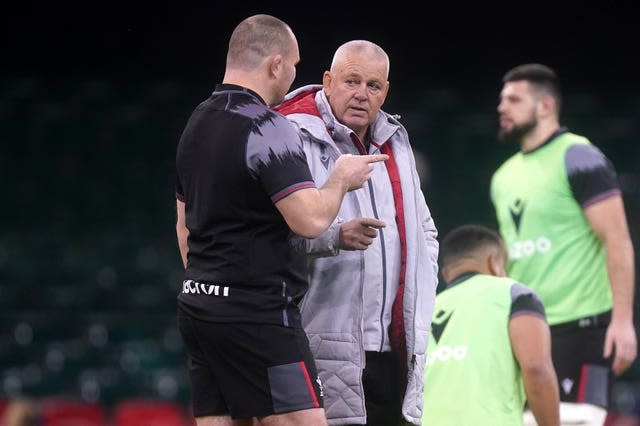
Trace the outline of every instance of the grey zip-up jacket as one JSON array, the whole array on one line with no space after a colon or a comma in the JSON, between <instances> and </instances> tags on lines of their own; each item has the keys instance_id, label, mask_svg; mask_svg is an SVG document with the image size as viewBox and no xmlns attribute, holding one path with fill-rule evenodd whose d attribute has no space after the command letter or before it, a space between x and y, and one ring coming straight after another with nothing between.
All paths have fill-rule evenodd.
<instances>
[{"instance_id":1,"label":"grey zip-up jacket","mask_svg":"<svg viewBox=\"0 0 640 426\"><path fill-rule=\"evenodd\" d=\"M303 322L323 385L325 410L330 425L366 423L366 415L362 384L362 372L365 362L363 313L366 288L384 283L389 273L384 266L385 247L375 249L374 245L385 245L382 233L367 250L340 251L338 247L340 223L359 217L376 217L376 211L385 206L376 206L376 202L395 202L392 195L371 193L368 181L363 188L347 193L342 203L337 219L324 234L308 243L309 263L309 289L301 305ZM438 252L437 231L423 195L413 153L406 130L398 120L381 110L370 129L371 139L379 149L389 142L397 165L401 185L407 251L403 311L407 353L407 384L402 407L403 417L417 426L422 418L423 392L423 372L437 285L437 264ZM310 85L291 92L277 109L298 126L311 172L318 187L323 185L332 172L335 162L341 153L334 140L349 140L351 130L337 121L320 86ZM375 164L372 179L389 180L386 165ZM381 293L379 305L394 303ZM395 248L399 250L400 244L396 243Z\"/></svg>"}]
</instances>

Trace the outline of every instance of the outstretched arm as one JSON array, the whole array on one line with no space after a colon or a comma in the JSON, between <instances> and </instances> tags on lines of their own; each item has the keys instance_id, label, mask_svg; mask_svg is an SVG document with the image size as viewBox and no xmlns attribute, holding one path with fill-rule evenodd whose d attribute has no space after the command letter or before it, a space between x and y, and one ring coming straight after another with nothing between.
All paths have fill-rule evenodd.
<instances>
[{"instance_id":1,"label":"outstretched arm","mask_svg":"<svg viewBox=\"0 0 640 426\"><path fill-rule=\"evenodd\" d=\"M612 320L607 330L603 353L605 357L615 356L612 367L615 374L619 375L629 368L637 356L637 342L633 319L634 281L634 252L627 225L622 196L614 195L585 208L584 212L594 232L603 243L606 251L608 276L611 284L613 300Z\"/></svg>"},{"instance_id":2,"label":"outstretched arm","mask_svg":"<svg viewBox=\"0 0 640 426\"><path fill-rule=\"evenodd\" d=\"M334 171L322 188L308 188L297 190L274 204L282 215L290 228L295 233L306 238L314 238L326 231L336 217L343 198L346 192L360 188L369 177L373 169L372 163L387 160L388 156L379 154L373 155L363 155L355 156L346 154L339 157L336 162Z\"/></svg>"}]
</instances>

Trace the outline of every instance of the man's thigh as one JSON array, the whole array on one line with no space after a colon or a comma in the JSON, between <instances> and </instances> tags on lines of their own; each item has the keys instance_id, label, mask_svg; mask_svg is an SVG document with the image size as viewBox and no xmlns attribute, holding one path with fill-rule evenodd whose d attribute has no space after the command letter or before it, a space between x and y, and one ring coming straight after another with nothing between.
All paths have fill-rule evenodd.
<instances>
[{"instance_id":1,"label":"man's thigh","mask_svg":"<svg viewBox=\"0 0 640 426\"><path fill-rule=\"evenodd\" d=\"M315 408L280 414L271 415L259 419L259 426L326 426L327 422L324 409L320 408Z\"/></svg>"},{"instance_id":2,"label":"man's thigh","mask_svg":"<svg viewBox=\"0 0 640 426\"><path fill-rule=\"evenodd\" d=\"M322 407L321 386L305 333L300 329L267 324L232 324L203 322L192 318L180 317L180 327L188 357L188 366L193 402L194 415L198 417L227 414L234 418L262 417L277 414Z\"/></svg>"},{"instance_id":3,"label":"man's thigh","mask_svg":"<svg viewBox=\"0 0 640 426\"><path fill-rule=\"evenodd\" d=\"M589 328L577 328L573 330L566 330L556 331L552 326L552 357L559 383L561 401L571 403L587 403L606 408L608 407L610 391L614 377L611 368L611 360L603 358L603 351L606 328L602 326Z\"/></svg>"}]
</instances>

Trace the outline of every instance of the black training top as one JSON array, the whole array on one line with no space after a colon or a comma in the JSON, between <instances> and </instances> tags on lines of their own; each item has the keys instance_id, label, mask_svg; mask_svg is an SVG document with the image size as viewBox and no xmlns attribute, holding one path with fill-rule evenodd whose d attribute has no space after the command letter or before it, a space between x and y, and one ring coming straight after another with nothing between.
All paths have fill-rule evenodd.
<instances>
[{"instance_id":1,"label":"black training top","mask_svg":"<svg viewBox=\"0 0 640 426\"><path fill-rule=\"evenodd\" d=\"M274 204L299 189L315 187L297 131L284 116L271 110L257 93L240 86L221 84L191 115L177 147L176 163L177 171L176 197L185 203L186 225L189 230L187 267L178 300L179 307L199 319L220 322L263 322L299 326L299 315L297 304L307 290L305 241L292 233Z\"/></svg>"}]
</instances>

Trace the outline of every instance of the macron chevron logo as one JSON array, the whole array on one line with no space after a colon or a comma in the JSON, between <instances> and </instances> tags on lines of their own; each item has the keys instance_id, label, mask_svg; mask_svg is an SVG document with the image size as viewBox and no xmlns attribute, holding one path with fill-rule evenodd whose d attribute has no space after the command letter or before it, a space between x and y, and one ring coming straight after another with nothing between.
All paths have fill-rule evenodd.
<instances>
[{"instance_id":1,"label":"macron chevron logo","mask_svg":"<svg viewBox=\"0 0 640 426\"><path fill-rule=\"evenodd\" d=\"M509 211L515 227L517 233L519 233L519 229L523 212L524 212L525 204L522 200L518 198L510 208L509 206Z\"/></svg>"},{"instance_id":2,"label":"macron chevron logo","mask_svg":"<svg viewBox=\"0 0 640 426\"><path fill-rule=\"evenodd\" d=\"M569 378L564 378L561 382L561 386L563 390L566 395L570 394L573 387L574 381Z\"/></svg>"},{"instance_id":3,"label":"macron chevron logo","mask_svg":"<svg viewBox=\"0 0 640 426\"><path fill-rule=\"evenodd\" d=\"M435 340L438 342L443 332L453 313L453 311L447 312L441 309L434 317L432 321L431 331Z\"/></svg>"}]
</instances>

